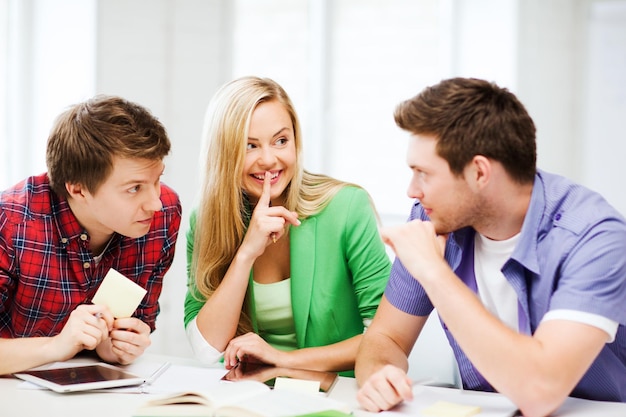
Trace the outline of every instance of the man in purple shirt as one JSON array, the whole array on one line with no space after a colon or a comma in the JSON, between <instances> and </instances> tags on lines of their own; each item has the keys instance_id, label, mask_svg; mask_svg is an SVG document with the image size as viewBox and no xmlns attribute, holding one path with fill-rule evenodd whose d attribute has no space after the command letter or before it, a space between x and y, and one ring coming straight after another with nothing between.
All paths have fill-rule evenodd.
<instances>
[{"instance_id":1,"label":"man in purple shirt","mask_svg":"<svg viewBox=\"0 0 626 417\"><path fill-rule=\"evenodd\" d=\"M557 408L568 395L597 400L626 402L626 223L623 217L596 193L559 176L536 170L535 125L523 106L512 93L492 83L476 79L454 78L425 89L417 96L400 104L394 114L397 125L411 134L406 160L413 173L407 194L416 200L408 224L381 230L384 241L395 251L396 259L383 300L363 340L356 361L356 375L360 388L357 400L369 411L385 410L412 397L407 358L430 312L436 308L457 360L464 388L499 392L510 398L526 416L545 416Z\"/></svg>"}]
</instances>

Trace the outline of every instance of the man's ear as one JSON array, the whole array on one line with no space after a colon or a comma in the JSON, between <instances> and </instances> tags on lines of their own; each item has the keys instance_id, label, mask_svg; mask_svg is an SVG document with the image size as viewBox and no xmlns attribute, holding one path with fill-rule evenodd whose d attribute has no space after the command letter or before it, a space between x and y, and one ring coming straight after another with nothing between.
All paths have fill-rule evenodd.
<instances>
[{"instance_id":1,"label":"man's ear","mask_svg":"<svg viewBox=\"0 0 626 417\"><path fill-rule=\"evenodd\" d=\"M472 169L471 171L474 183L480 188L484 188L489 182L491 177L492 170L491 161L486 157L482 155L475 155L471 161Z\"/></svg>"},{"instance_id":2,"label":"man's ear","mask_svg":"<svg viewBox=\"0 0 626 417\"><path fill-rule=\"evenodd\" d=\"M77 183L76 184L67 182L65 185L66 190L70 198L72 198L75 200L80 200L84 198L85 196L86 188L84 188L81 184Z\"/></svg>"}]
</instances>

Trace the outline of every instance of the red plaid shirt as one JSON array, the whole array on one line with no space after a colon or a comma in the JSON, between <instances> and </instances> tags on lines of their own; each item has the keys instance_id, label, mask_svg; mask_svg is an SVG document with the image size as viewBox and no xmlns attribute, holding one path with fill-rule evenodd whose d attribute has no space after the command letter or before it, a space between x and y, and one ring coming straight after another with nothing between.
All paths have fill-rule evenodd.
<instances>
[{"instance_id":1,"label":"red plaid shirt","mask_svg":"<svg viewBox=\"0 0 626 417\"><path fill-rule=\"evenodd\" d=\"M144 237L134 239L115 234L101 261L97 266L89 247L89 236L75 218L65 198L59 198L50 188L47 173L27 179L0 194L0 338L51 336L60 333L70 314L79 304L89 303L109 269L115 269L147 290L147 294L133 315L147 324L154 330L159 308L158 299L161 292L163 276L172 264L181 217L181 205L177 194L167 186L161 184L161 198L164 208L155 214L150 230Z\"/></svg>"}]
</instances>

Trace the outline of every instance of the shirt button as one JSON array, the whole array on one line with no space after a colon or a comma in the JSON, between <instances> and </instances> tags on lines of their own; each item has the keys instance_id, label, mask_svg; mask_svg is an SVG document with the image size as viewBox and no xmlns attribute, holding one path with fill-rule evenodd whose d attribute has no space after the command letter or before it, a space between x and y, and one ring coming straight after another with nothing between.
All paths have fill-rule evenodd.
<instances>
[{"instance_id":1,"label":"shirt button","mask_svg":"<svg viewBox=\"0 0 626 417\"><path fill-rule=\"evenodd\" d=\"M63 244L67 244L68 242L68 238L63 237L61 240L61 241Z\"/></svg>"},{"instance_id":2,"label":"shirt button","mask_svg":"<svg viewBox=\"0 0 626 417\"><path fill-rule=\"evenodd\" d=\"M558 221L561 219L561 213L557 213L555 217L555 220Z\"/></svg>"},{"instance_id":3,"label":"shirt button","mask_svg":"<svg viewBox=\"0 0 626 417\"><path fill-rule=\"evenodd\" d=\"M86 241L88 238L87 234L84 234L84 233L80 235L80 239L84 241Z\"/></svg>"},{"instance_id":4,"label":"shirt button","mask_svg":"<svg viewBox=\"0 0 626 417\"><path fill-rule=\"evenodd\" d=\"M90 263L88 262L84 262L83 265L84 268L86 269L90 268Z\"/></svg>"}]
</instances>

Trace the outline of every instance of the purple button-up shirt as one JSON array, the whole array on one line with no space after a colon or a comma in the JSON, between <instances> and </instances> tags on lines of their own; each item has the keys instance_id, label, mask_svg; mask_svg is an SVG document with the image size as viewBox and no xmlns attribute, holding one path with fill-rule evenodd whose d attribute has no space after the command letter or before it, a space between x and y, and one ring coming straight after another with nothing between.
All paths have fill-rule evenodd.
<instances>
[{"instance_id":1,"label":"purple button-up shirt","mask_svg":"<svg viewBox=\"0 0 626 417\"><path fill-rule=\"evenodd\" d=\"M521 318L530 333L534 333L544 315L551 310L573 310L595 314L620 323L613 343L607 343L571 394L578 397L599 400L626 402L626 220L598 194L563 177L539 171L535 179L530 205L523 224L519 241L510 258L501 270L518 295ZM395 307L407 313L422 316L428 315L434 308L423 288L408 272L397 258L392 269L385 295ZM464 263L474 256L472 243L475 231L469 227L450 234L445 251L445 259L459 276ZM460 348L444 324L444 329L453 349L465 388L489 391L493 389L476 370ZM409 219L429 220L420 204L416 201Z\"/></svg>"}]
</instances>

